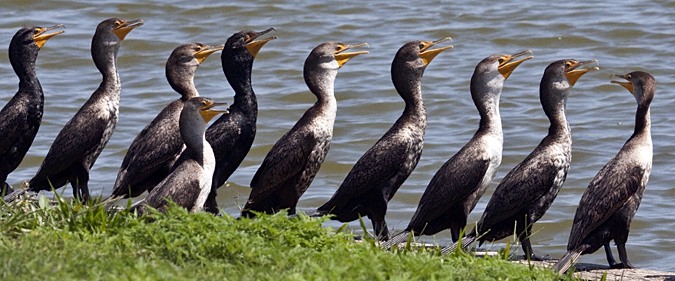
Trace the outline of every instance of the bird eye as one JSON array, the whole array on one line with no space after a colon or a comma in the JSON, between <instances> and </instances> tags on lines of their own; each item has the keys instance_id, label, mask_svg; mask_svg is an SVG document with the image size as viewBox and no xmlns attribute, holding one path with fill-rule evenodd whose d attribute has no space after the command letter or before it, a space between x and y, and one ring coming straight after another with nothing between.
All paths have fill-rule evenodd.
<instances>
[{"instance_id":1,"label":"bird eye","mask_svg":"<svg viewBox=\"0 0 675 281\"><path fill-rule=\"evenodd\" d=\"M343 46L340 45L336 47L336 52L339 52L343 50Z\"/></svg>"},{"instance_id":2,"label":"bird eye","mask_svg":"<svg viewBox=\"0 0 675 281\"><path fill-rule=\"evenodd\" d=\"M201 104L202 106L206 106L207 104L207 102L206 101L202 101Z\"/></svg>"},{"instance_id":3,"label":"bird eye","mask_svg":"<svg viewBox=\"0 0 675 281\"><path fill-rule=\"evenodd\" d=\"M630 80L632 78L631 75L626 75L626 79Z\"/></svg>"},{"instance_id":4,"label":"bird eye","mask_svg":"<svg viewBox=\"0 0 675 281\"><path fill-rule=\"evenodd\" d=\"M500 64L504 63L505 59L503 58L501 58L498 60L499 64Z\"/></svg>"},{"instance_id":5,"label":"bird eye","mask_svg":"<svg viewBox=\"0 0 675 281\"><path fill-rule=\"evenodd\" d=\"M425 49L423 48L427 45L425 43L421 43L419 46L419 49Z\"/></svg>"},{"instance_id":6,"label":"bird eye","mask_svg":"<svg viewBox=\"0 0 675 281\"><path fill-rule=\"evenodd\" d=\"M566 68L568 68L572 66L572 63L571 62L567 62L565 65Z\"/></svg>"},{"instance_id":7,"label":"bird eye","mask_svg":"<svg viewBox=\"0 0 675 281\"><path fill-rule=\"evenodd\" d=\"M37 34L41 32L41 29L37 28L39 29L35 29L34 32L34 34Z\"/></svg>"}]
</instances>

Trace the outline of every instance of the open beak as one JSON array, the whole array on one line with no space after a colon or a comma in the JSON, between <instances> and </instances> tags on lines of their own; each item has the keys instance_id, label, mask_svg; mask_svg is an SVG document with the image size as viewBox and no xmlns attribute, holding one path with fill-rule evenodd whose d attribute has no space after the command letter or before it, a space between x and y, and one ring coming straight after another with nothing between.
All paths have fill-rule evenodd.
<instances>
[{"instance_id":1,"label":"open beak","mask_svg":"<svg viewBox=\"0 0 675 281\"><path fill-rule=\"evenodd\" d=\"M501 58L504 60L498 65L498 70L503 77L507 79L511 74L520 64L526 60L533 58L533 56L528 56L519 60L514 60L517 58L522 56L526 54L533 54L531 50L529 50L513 55L509 55Z\"/></svg>"},{"instance_id":2,"label":"open beak","mask_svg":"<svg viewBox=\"0 0 675 281\"><path fill-rule=\"evenodd\" d=\"M448 49L453 48L453 45L436 49L429 49L433 46L444 41L449 40L453 40L449 37L445 38L431 42L427 41L422 43L424 45L421 49L420 47L419 55L422 60L423 60L425 65L427 65L439 54L443 51Z\"/></svg>"},{"instance_id":3,"label":"open beak","mask_svg":"<svg viewBox=\"0 0 675 281\"><path fill-rule=\"evenodd\" d=\"M52 33L45 33L47 32L60 27L64 27L63 23L52 27L46 28L40 28L37 34L35 34L33 39L40 49L43 46L47 40L54 36L65 32L63 30Z\"/></svg>"},{"instance_id":4,"label":"open beak","mask_svg":"<svg viewBox=\"0 0 675 281\"><path fill-rule=\"evenodd\" d=\"M215 52L223 50L224 46L225 45L218 45L214 46L207 46L201 50L195 52L194 56L198 61L200 64L210 55Z\"/></svg>"},{"instance_id":5,"label":"open beak","mask_svg":"<svg viewBox=\"0 0 675 281\"><path fill-rule=\"evenodd\" d=\"M338 63L339 67L343 66L344 64L352 58L358 55L363 54L367 54L370 52L366 51L354 52L348 53L344 53L345 50L362 46L368 46L368 44L366 43L360 43L362 44L352 45L339 45L339 50L335 52L334 56L336 60Z\"/></svg>"},{"instance_id":6,"label":"open beak","mask_svg":"<svg viewBox=\"0 0 675 281\"><path fill-rule=\"evenodd\" d=\"M131 22L125 21L121 22L118 26L113 29L113 33L121 40L125 40L124 39L129 32L135 28L140 26L144 24L143 20L141 19L137 19L139 20L129 21Z\"/></svg>"},{"instance_id":7,"label":"open beak","mask_svg":"<svg viewBox=\"0 0 675 281\"><path fill-rule=\"evenodd\" d=\"M619 78L621 78L626 80L628 81L611 81L611 83L618 84L622 86L628 90L631 94L633 94L634 88L632 83L629 78L625 75L620 75L612 74L610 78L614 77Z\"/></svg>"},{"instance_id":8,"label":"open beak","mask_svg":"<svg viewBox=\"0 0 675 281\"><path fill-rule=\"evenodd\" d=\"M219 106L225 106L229 107L230 106L226 103L212 103L205 105L200 108L199 112L207 124L211 119L221 113L222 113L226 114L230 112L227 109L223 110L217 110L213 109L214 107Z\"/></svg>"},{"instance_id":9,"label":"open beak","mask_svg":"<svg viewBox=\"0 0 675 281\"><path fill-rule=\"evenodd\" d=\"M582 62L578 62L570 66L566 69L564 74L571 85L574 86L577 81L580 77L588 72L600 69L597 66L592 68L584 69L577 69L578 67L592 63L594 63L599 64L597 60L589 60L591 61Z\"/></svg>"},{"instance_id":10,"label":"open beak","mask_svg":"<svg viewBox=\"0 0 675 281\"><path fill-rule=\"evenodd\" d=\"M246 47L250 54L255 58L259 51L267 42L277 39L279 37L274 36L269 38L255 41L254 40L263 35L272 31L276 31L276 29L272 27L268 29L261 32L257 33L257 35L251 37L246 40Z\"/></svg>"}]
</instances>

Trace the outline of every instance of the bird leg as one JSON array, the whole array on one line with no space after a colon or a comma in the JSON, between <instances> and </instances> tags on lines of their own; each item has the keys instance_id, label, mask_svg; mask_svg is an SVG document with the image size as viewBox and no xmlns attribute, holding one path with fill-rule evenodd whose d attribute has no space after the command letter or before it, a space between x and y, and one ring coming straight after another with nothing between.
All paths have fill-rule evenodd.
<instances>
[{"instance_id":1,"label":"bird leg","mask_svg":"<svg viewBox=\"0 0 675 281\"><path fill-rule=\"evenodd\" d=\"M216 215L220 214L220 212L217 205L217 201L216 198L217 194L216 189L212 188L211 191L208 196L205 203L204 210L213 214Z\"/></svg>"},{"instance_id":2,"label":"bird leg","mask_svg":"<svg viewBox=\"0 0 675 281\"><path fill-rule=\"evenodd\" d=\"M617 268L621 269L626 268L635 268L628 260L625 246L625 242L621 243L617 241L617 248L619 253L619 257L622 263L616 264L613 266L610 267L612 268Z\"/></svg>"},{"instance_id":3,"label":"bird leg","mask_svg":"<svg viewBox=\"0 0 675 281\"><path fill-rule=\"evenodd\" d=\"M389 237L389 234L386 222L383 218L371 218L371 222L372 222L375 234L376 237L381 241L387 241Z\"/></svg>"},{"instance_id":4,"label":"bird leg","mask_svg":"<svg viewBox=\"0 0 675 281\"><path fill-rule=\"evenodd\" d=\"M520 238L522 245L523 251L524 249L525 258L532 261L544 261L550 260L554 259L547 255L545 256L538 256L533 253L532 246L531 247L530 237L532 225L530 224L526 226L525 230L521 236Z\"/></svg>"},{"instance_id":5,"label":"bird leg","mask_svg":"<svg viewBox=\"0 0 675 281\"><path fill-rule=\"evenodd\" d=\"M610 246L609 241L608 241L603 244L609 266L611 267L609 268L614 268L617 264L612 254Z\"/></svg>"},{"instance_id":6,"label":"bird leg","mask_svg":"<svg viewBox=\"0 0 675 281\"><path fill-rule=\"evenodd\" d=\"M451 231L451 235L453 243L456 243L459 239L460 230L458 229L451 228L450 231Z\"/></svg>"}]
</instances>

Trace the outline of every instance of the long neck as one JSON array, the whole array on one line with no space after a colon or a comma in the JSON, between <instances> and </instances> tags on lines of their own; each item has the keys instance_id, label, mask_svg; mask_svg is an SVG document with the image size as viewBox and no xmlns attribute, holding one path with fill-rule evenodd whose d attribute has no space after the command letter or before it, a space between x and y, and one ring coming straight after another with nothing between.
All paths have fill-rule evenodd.
<instances>
[{"instance_id":1,"label":"long neck","mask_svg":"<svg viewBox=\"0 0 675 281\"><path fill-rule=\"evenodd\" d=\"M335 69L318 68L318 69L311 71L305 70L304 75L306 84L312 93L318 97L317 105L325 105L335 104L334 87L334 83L337 73L337 68Z\"/></svg>"},{"instance_id":2,"label":"long neck","mask_svg":"<svg viewBox=\"0 0 675 281\"><path fill-rule=\"evenodd\" d=\"M421 91L421 87L417 87L414 91L408 98L404 98L405 104L403 115L415 121L426 122L426 110L423 101Z\"/></svg>"},{"instance_id":3,"label":"long neck","mask_svg":"<svg viewBox=\"0 0 675 281\"><path fill-rule=\"evenodd\" d=\"M251 81L252 66L254 58L244 49L244 54L236 57L228 56L227 57L223 54L222 66L226 77L229 83L235 92L235 94L233 106L246 111L257 111L257 102L256 97L252 88Z\"/></svg>"},{"instance_id":4,"label":"long neck","mask_svg":"<svg viewBox=\"0 0 675 281\"><path fill-rule=\"evenodd\" d=\"M202 117L192 118L185 118L181 117L179 124L180 128L181 136L188 149L192 150L196 155L202 155L204 148L205 144L207 144L205 137L206 123L202 120L198 120Z\"/></svg>"},{"instance_id":5,"label":"long neck","mask_svg":"<svg viewBox=\"0 0 675 281\"><path fill-rule=\"evenodd\" d=\"M635 126L634 135L650 135L651 128L650 111L650 106L639 105L636 113L635 122Z\"/></svg>"},{"instance_id":6,"label":"long neck","mask_svg":"<svg viewBox=\"0 0 675 281\"><path fill-rule=\"evenodd\" d=\"M194 97L198 97L199 95L194 83L194 76L197 66L188 66L186 67L167 67L166 72L167 79L170 85L174 90L180 94L182 100L186 101Z\"/></svg>"},{"instance_id":7,"label":"long neck","mask_svg":"<svg viewBox=\"0 0 675 281\"><path fill-rule=\"evenodd\" d=\"M116 67L116 58L121 42L114 34L102 34L101 32L97 32L92 40L91 51L92 57L96 66L103 76L103 83L119 83L119 78Z\"/></svg>"},{"instance_id":8,"label":"long neck","mask_svg":"<svg viewBox=\"0 0 675 281\"><path fill-rule=\"evenodd\" d=\"M560 100L551 106L544 106L544 110L550 122L549 133L550 136L565 137L570 135L569 129L569 125L566 118L565 111L565 100Z\"/></svg>"},{"instance_id":9,"label":"long neck","mask_svg":"<svg viewBox=\"0 0 675 281\"><path fill-rule=\"evenodd\" d=\"M479 90L472 88L471 90L474 103L480 115L480 119L479 132L483 132L502 135L502 125L499 108L499 101L501 93L501 87L498 89L492 89L487 93L481 94L477 92Z\"/></svg>"},{"instance_id":10,"label":"long neck","mask_svg":"<svg viewBox=\"0 0 675 281\"><path fill-rule=\"evenodd\" d=\"M39 49L35 44L28 45L23 47L12 44L9 50L9 58L14 71L19 79L19 87L22 89L36 89L40 91L23 91L33 93L38 92L42 92L35 70L35 63Z\"/></svg>"},{"instance_id":11,"label":"long neck","mask_svg":"<svg viewBox=\"0 0 675 281\"><path fill-rule=\"evenodd\" d=\"M567 99L571 86L566 80L562 82L550 82L545 74L540 85L540 99L543 109L549 120L550 124L548 136L558 139L559 138L571 138L570 128L565 115L566 105Z\"/></svg>"}]
</instances>

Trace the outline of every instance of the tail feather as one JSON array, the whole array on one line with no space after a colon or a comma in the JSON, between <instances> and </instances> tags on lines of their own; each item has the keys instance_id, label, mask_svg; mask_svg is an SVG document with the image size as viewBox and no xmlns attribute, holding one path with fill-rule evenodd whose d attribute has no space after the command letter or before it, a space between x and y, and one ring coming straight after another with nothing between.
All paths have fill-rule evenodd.
<instances>
[{"instance_id":1,"label":"tail feather","mask_svg":"<svg viewBox=\"0 0 675 281\"><path fill-rule=\"evenodd\" d=\"M14 202L17 198L25 194L26 192L25 190L21 189L17 190L15 190L15 191L9 194L4 197L4 202L6 203L10 203Z\"/></svg>"},{"instance_id":2,"label":"tail feather","mask_svg":"<svg viewBox=\"0 0 675 281\"><path fill-rule=\"evenodd\" d=\"M389 250L393 247L403 242L407 241L410 236L411 232L409 231L403 231L391 237L388 241L384 242L380 245L380 248L387 250Z\"/></svg>"},{"instance_id":3,"label":"tail feather","mask_svg":"<svg viewBox=\"0 0 675 281\"><path fill-rule=\"evenodd\" d=\"M471 236L464 237L463 236L461 240L456 242L452 245L446 247L441 250L441 254L446 255L450 253L455 251L460 244L461 243L462 250L467 248L476 241L476 236L471 235Z\"/></svg>"},{"instance_id":4,"label":"tail feather","mask_svg":"<svg viewBox=\"0 0 675 281\"><path fill-rule=\"evenodd\" d=\"M306 212L305 215L315 218L317 217L321 217L325 215L328 215L329 213L328 211L314 210L312 211ZM297 214L288 215L289 220L290 219L299 217L299 213L295 213Z\"/></svg>"},{"instance_id":5,"label":"tail feather","mask_svg":"<svg viewBox=\"0 0 675 281\"><path fill-rule=\"evenodd\" d=\"M581 255L582 251L569 251L550 269L560 274L564 274L572 265L580 255Z\"/></svg>"},{"instance_id":6,"label":"tail feather","mask_svg":"<svg viewBox=\"0 0 675 281\"><path fill-rule=\"evenodd\" d=\"M139 216L143 214L144 210L145 209L140 207L144 206L144 202L146 201L147 197L146 197L132 204L129 209L132 212L138 212L138 214Z\"/></svg>"}]
</instances>

